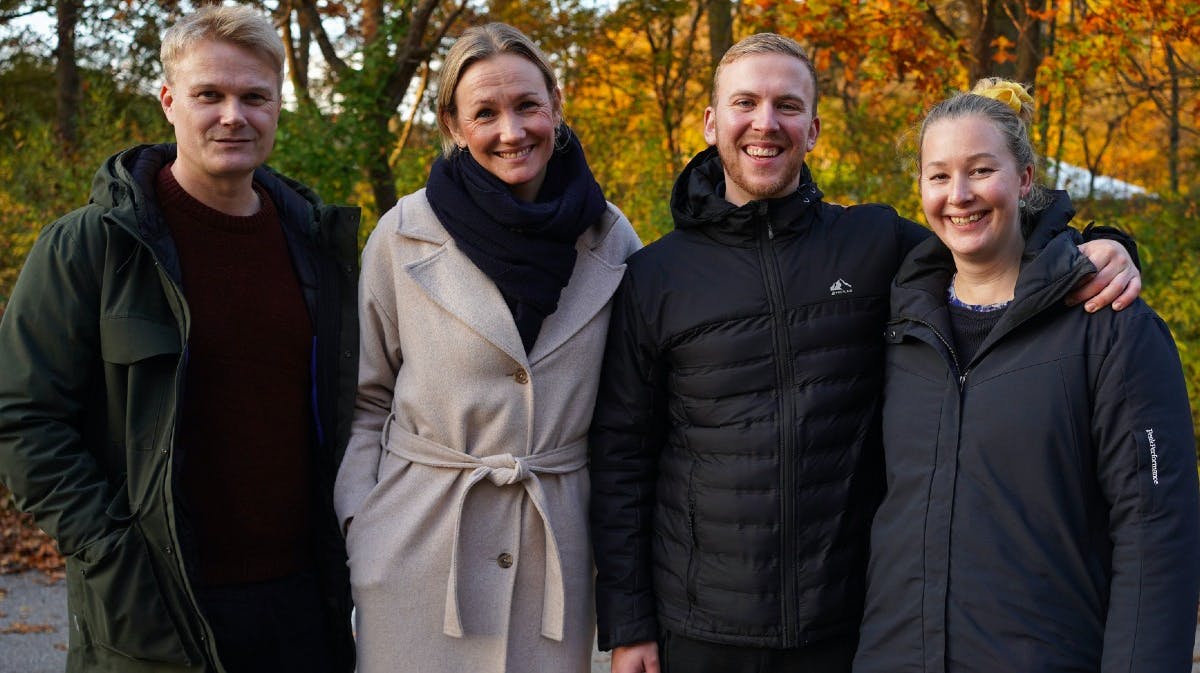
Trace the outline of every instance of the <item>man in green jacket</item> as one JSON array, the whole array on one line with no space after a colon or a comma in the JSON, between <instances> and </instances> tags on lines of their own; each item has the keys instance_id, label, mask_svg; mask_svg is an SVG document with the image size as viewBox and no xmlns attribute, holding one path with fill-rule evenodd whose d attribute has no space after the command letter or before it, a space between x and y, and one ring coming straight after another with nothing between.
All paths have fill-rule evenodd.
<instances>
[{"instance_id":1,"label":"man in green jacket","mask_svg":"<svg viewBox=\"0 0 1200 673\"><path fill-rule=\"evenodd\" d=\"M90 203L46 227L30 254L0 324L0 478L67 556L70 671L349 672L354 668L346 558L330 499L352 412L357 346L355 306L357 209L324 206L311 190L264 167L279 118L284 48L270 21L250 8L204 7L164 35L162 57L166 80L159 97L178 144L134 147L110 158L96 174Z\"/></svg>"}]
</instances>

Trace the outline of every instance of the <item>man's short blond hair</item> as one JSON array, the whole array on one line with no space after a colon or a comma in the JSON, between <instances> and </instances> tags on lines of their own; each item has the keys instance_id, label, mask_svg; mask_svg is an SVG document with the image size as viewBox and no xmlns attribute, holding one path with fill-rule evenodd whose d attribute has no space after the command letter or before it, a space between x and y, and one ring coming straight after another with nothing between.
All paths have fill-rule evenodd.
<instances>
[{"instance_id":1,"label":"man's short blond hair","mask_svg":"<svg viewBox=\"0 0 1200 673\"><path fill-rule=\"evenodd\" d=\"M160 57L167 82L173 82L176 68L188 51L201 41L210 40L230 43L258 54L272 65L282 85L285 50L282 40L269 19L259 11L243 5L221 6L208 5L183 18L164 33L160 53Z\"/></svg>"},{"instance_id":2,"label":"man's short blond hair","mask_svg":"<svg viewBox=\"0 0 1200 673\"><path fill-rule=\"evenodd\" d=\"M811 59L800 44L793 39L774 33L757 33L740 40L726 51L714 72L710 105L717 107L717 89L720 76L725 66L746 56L766 54L780 54L796 58L809 70L813 83L812 116L817 116L817 105L819 98L819 85L815 67Z\"/></svg>"}]
</instances>

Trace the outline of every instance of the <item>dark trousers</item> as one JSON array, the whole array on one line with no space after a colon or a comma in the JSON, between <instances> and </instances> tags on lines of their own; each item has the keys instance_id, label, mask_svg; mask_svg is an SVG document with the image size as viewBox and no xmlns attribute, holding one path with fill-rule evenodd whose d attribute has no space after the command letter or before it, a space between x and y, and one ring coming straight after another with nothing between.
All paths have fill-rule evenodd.
<instances>
[{"instance_id":1,"label":"dark trousers","mask_svg":"<svg viewBox=\"0 0 1200 673\"><path fill-rule=\"evenodd\" d=\"M328 673L334 669L330 642L334 630L327 625L317 583L311 572L270 581L211 587L198 587L197 592L203 612L213 631L219 656L227 673Z\"/></svg>"},{"instance_id":2,"label":"dark trousers","mask_svg":"<svg viewBox=\"0 0 1200 673\"><path fill-rule=\"evenodd\" d=\"M693 639L664 631L661 635L659 645L660 666L663 673L850 673L857 638L845 637L824 641L804 647L781 649L735 646Z\"/></svg>"}]
</instances>

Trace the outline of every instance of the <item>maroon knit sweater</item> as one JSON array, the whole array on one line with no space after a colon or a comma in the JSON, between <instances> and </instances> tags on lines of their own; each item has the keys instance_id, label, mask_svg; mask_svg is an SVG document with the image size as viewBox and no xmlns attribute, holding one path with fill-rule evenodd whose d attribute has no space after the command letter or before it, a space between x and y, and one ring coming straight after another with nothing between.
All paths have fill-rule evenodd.
<instances>
[{"instance_id":1,"label":"maroon knit sweater","mask_svg":"<svg viewBox=\"0 0 1200 673\"><path fill-rule=\"evenodd\" d=\"M160 171L156 185L159 203L179 254L183 290L191 315L184 389L176 442L177 460L181 460L180 483L196 550L196 579L206 586L277 579L307 568L311 554L313 476L311 443L310 360L313 328L275 207L268 195L256 187L263 207L255 216L228 216L195 200L178 185L168 166Z\"/></svg>"}]
</instances>

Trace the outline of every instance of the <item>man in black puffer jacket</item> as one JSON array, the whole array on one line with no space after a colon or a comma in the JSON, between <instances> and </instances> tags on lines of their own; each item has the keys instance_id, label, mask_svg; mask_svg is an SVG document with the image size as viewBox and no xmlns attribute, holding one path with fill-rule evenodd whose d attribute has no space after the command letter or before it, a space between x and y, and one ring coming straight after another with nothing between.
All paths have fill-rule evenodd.
<instances>
[{"instance_id":1,"label":"man in black puffer jacket","mask_svg":"<svg viewBox=\"0 0 1200 673\"><path fill-rule=\"evenodd\" d=\"M632 256L615 300L591 439L592 533L597 567L597 603L600 648L614 648L613 673L664 670L697 673L708 671L849 671L862 610L868 529L883 490L879 411L889 287L903 257L929 232L883 205L844 207L825 203L803 160L819 134L814 67L794 40L762 33L743 40L726 53L716 74L712 105L705 112L705 138L713 146L695 157L676 182L671 203L677 229ZM1103 304L1121 294L1134 271L1123 255L1125 267L1097 303ZM1135 280L1119 301L1129 304L1140 285Z\"/></svg>"}]
</instances>

